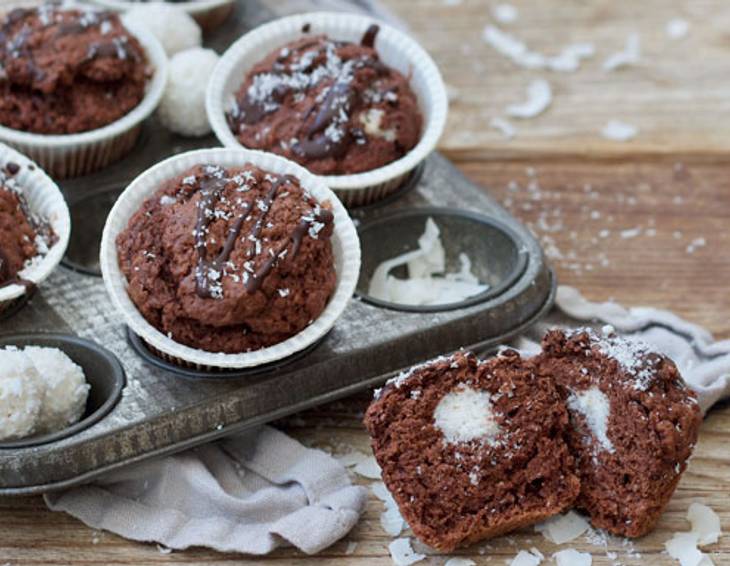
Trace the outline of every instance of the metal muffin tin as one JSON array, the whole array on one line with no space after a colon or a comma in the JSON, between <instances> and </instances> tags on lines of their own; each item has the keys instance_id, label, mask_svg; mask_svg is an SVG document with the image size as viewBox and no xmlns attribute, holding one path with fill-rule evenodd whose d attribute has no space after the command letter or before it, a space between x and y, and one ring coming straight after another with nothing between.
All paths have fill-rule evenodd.
<instances>
[{"instance_id":1,"label":"metal muffin tin","mask_svg":"<svg viewBox=\"0 0 730 566\"><path fill-rule=\"evenodd\" d=\"M26 305L0 322L0 343L7 344L27 333L67 333L96 342L117 356L128 379L119 401L95 423L56 440L33 446L0 448L0 495L21 495L63 488L87 481L104 472L156 455L176 452L374 386L415 363L464 347L482 352L525 330L551 308L556 284L539 245L526 228L509 215L483 189L470 182L441 155L431 154L408 187L386 202L351 212L363 231L363 273L358 292L366 293L366 279L379 261L413 246L430 214L440 224L448 261L454 261L459 251L468 251L476 271L493 285L482 297L444 309L396 308L359 295L353 299L331 332L318 344L294 359L241 372L208 373L176 368L157 358L121 323L108 298L95 264L105 210L132 178L159 160L184 150L217 145L213 137L189 141L167 133L153 119L147 122L138 147L128 158L97 174L61 183L74 218L69 256ZM239 4L239 11L211 42L220 49L245 30L242 18L248 9Z\"/></svg>"}]
</instances>

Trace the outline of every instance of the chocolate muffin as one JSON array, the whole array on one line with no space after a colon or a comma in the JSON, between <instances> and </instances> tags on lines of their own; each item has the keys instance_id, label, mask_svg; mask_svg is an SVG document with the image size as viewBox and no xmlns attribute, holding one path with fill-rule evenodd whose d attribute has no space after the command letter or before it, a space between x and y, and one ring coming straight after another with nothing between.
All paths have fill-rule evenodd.
<instances>
[{"instance_id":1,"label":"chocolate muffin","mask_svg":"<svg viewBox=\"0 0 730 566\"><path fill-rule=\"evenodd\" d=\"M399 159L417 144L421 133L422 119L415 94L402 74L382 63L374 47L378 26L372 26L365 34L360 44L334 40L323 35L306 36L274 51L250 70L236 95L235 103L227 115L231 130L245 147L274 152L300 163L316 174L327 175L353 174L372 170Z\"/></svg>"},{"instance_id":2,"label":"chocolate muffin","mask_svg":"<svg viewBox=\"0 0 730 566\"><path fill-rule=\"evenodd\" d=\"M73 134L103 127L123 117L142 101L148 77L147 62L143 49L135 37L123 27L117 14L82 8L65 8L61 3L46 3L35 9L15 9L0 22L0 124L10 128L40 134Z\"/></svg>"},{"instance_id":3,"label":"chocolate muffin","mask_svg":"<svg viewBox=\"0 0 730 566\"><path fill-rule=\"evenodd\" d=\"M641 537L652 529L672 495L686 466L697 438L701 415L695 396L685 385L674 363L641 342L617 336L608 328L602 335L588 328L569 332L551 331L543 339L543 351L537 362L541 377L555 379L563 391L573 425L569 437L571 452L575 455L581 482L581 492L576 504L587 511L594 525L618 536Z\"/></svg>"},{"instance_id":4,"label":"chocolate muffin","mask_svg":"<svg viewBox=\"0 0 730 566\"><path fill-rule=\"evenodd\" d=\"M569 432L569 419L565 405L552 379L539 373L533 360L521 358L515 351L506 351L489 361L479 362L472 353L460 353L419 366L389 382L366 411L365 424L371 435L373 452L382 469L382 477L412 530L422 541L442 551L450 551L459 545L498 535L549 517L570 507L579 493L580 485L566 440Z\"/></svg>"},{"instance_id":5,"label":"chocolate muffin","mask_svg":"<svg viewBox=\"0 0 730 566\"><path fill-rule=\"evenodd\" d=\"M28 288L32 287L32 283L22 278L21 271L37 258L44 256L55 242L56 237L48 223L32 214L15 177L20 170L20 166L13 162L7 162L0 170L0 287L16 284L21 284Z\"/></svg>"},{"instance_id":6,"label":"chocolate muffin","mask_svg":"<svg viewBox=\"0 0 730 566\"><path fill-rule=\"evenodd\" d=\"M323 312L336 287L336 275L331 240L335 222L327 203L318 203L294 177L273 175L250 164L240 168L225 168L215 165L200 165L162 184L131 218L125 230L117 236L116 245L120 267L128 282L128 294L145 319L176 342L211 352L241 353L277 344L303 330Z\"/></svg>"}]
</instances>

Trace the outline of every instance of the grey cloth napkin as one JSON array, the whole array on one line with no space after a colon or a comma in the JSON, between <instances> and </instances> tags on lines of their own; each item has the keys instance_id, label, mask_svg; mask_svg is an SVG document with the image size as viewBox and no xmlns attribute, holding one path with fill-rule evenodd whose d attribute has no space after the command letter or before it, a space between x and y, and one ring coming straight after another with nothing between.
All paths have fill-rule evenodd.
<instances>
[{"instance_id":1,"label":"grey cloth napkin","mask_svg":"<svg viewBox=\"0 0 730 566\"><path fill-rule=\"evenodd\" d=\"M730 340L715 341L710 333L702 327L684 320L672 312L650 307L638 307L626 308L614 302L599 303L588 301L574 287L560 286L557 291L556 308L545 320L538 323L511 345L527 353L538 351L540 339L547 329L558 326L574 327L591 323L595 325L611 325L618 333L642 340L674 360L688 385L698 394L699 403L704 413L719 400L730 397Z\"/></svg>"},{"instance_id":2,"label":"grey cloth napkin","mask_svg":"<svg viewBox=\"0 0 730 566\"><path fill-rule=\"evenodd\" d=\"M351 485L344 466L322 451L307 448L268 425L253 431L179 454L139 464L111 474L92 484L46 495L45 500L50 509L69 513L91 527L110 531L129 539L161 543L172 550L204 545L223 552L232 551L261 556L288 542L308 554L316 553L340 539L356 524L367 500L367 489Z\"/></svg>"}]
</instances>

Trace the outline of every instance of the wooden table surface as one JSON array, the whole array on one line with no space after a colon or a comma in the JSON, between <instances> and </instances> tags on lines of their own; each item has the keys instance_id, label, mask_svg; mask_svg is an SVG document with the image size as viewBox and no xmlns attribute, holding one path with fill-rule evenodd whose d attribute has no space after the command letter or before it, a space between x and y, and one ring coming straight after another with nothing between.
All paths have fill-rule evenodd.
<instances>
[{"instance_id":1,"label":"wooden table surface","mask_svg":"<svg viewBox=\"0 0 730 566\"><path fill-rule=\"evenodd\" d=\"M495 2L427 0L386 1L406 22L439 63L453 96L448 128L439 148L471 178L484 186L539 235L562 283L576 286L591 299L667 308L711 330L719 338L730 338L730 6L722 0L617 2L568 0L514 1L520 10L518 22L502 26L540 52L554 54L571 41L592 41L598 53L573 74L522 70L496 53L480 39ZM47 511L40 497L0 499L0 564L287 564L299 562L323 564L391 564L386 545L392 540L379 526L382 503L371 497L363 518L347 538L312 558L286 548L268 557L254 559L197 549L163 555L155 545L139 544L90 529L66 515ZM656 531L629 547L619 543L608 547L622 564L676 564L663 551L663 543L676 531L687 530L686 513L690 501L706 502L720 515L726 536L707 548L716 564L730 564L730 403L714 407L703 425L695 455ZM369 441L359 421L369 398L364 394L287 419L278 425L306 444L337 452L346 444L366 453ZM524 99L527 83L538 76L549 80L555 97L550 108L537 118L514 122L518 134L510 141L488 126L491 117L503 115L504 106ZM455 553L481 564L503 564L521 549L538 548L547 556L559 549L528 529ZM640 33L643 54L639 65L608 73L600 67L606 56L621 49L631 31ZM637 125L640 133L629 143L601 138L600 129L613 118ZM682 40L670 40L665 33L665 23L678 16L690 22L689 34ZM612 564L605 551L580 539L566 545L594 554L594 565ZM422 564L443 564L447 557L431 556Z\"/></svg>"}]
</instances>

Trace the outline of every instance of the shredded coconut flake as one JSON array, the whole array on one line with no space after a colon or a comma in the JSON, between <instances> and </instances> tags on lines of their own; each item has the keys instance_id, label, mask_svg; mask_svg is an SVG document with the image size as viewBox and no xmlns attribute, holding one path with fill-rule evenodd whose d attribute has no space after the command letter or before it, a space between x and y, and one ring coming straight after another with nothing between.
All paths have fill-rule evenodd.
<instances>
[{"instance_id":1,"label":"shredded coconut flake","mask_svg":"<svg viewBox=\"0 0 730 566\"><path fill-rule=\"evenodd\" d=\"M507 120L501 117L492 117L489 123L490 127L500 132L504 138L508 139L512 139L516 134L516 130L514 126Z\"/></svg>"},{"instance_id":2,"label":"shredded coconut flake","mask_svg":"<svg viewBox=\"0 0 730 566\"><path fill-rule=\"evenodd\" d=\"M542 557L525 550L521 550L512 560L510 563L510 566L538 566L542 561Z\"/></svg>"},{"instance_id":3,"label":"shredded coconut flake","mask_svg":"<svg viewBox=\"0 0 730 566\"><path fill-rule=\"evenodd\" d=\"M530 82L527 89L527 100L520 104L512 104L506 108L506 113L510 116L523 119L536 117L547 109L551 103L552 99L552 93L550 85L545 79L535 79Z\"/></svg>"},{"instance_id":4,"label":"shredded coconut flake","mask_svg":"<svg viewBox=\"0 0 730 566\"><path fill-rule=\"evenodd\" d=\"M563 544L576 539L589 529L589 524L582 516L573 511L569 511L567 514L556 516L536 525L535 530L540 533L548 540L556 544Z\"/></svg>"},{"instance_id":5,"label":"shredded coconut flake","mask_svg":"<svg viewBox=\"0 0 730 566\"><path fill-rule=\"evenodd\" d=\"M613 119L608 122L601 130L601 134L604 138L616 141L628 141L636 137L638 133L638 128L631 124Z\"/></svg>"},{"instance_id":6,"label":"shredded coconut flake","mask_svg":"<svg viewBox=\"0 0 730 566\"><path fill-rule=\"evenodd\" d=\"M565 549L553 554L553 558L558 566L592 566L592 556L587 553L581 553L574 549Z\"/></svg>"},{"instance_id":7,"label":"shredded coconut flake","mask_svg":"<svg viewBox=\"0 0 730 566\"><path fill-rule=\"evenodd\" d=\"M357 474L370 479L381 479L381 470L377 462L373 456L371 456L355 465L354 470Z\"/></svg>"},{"instance_id":8,"label":"shredded coconut flake","mask_svg":"<svg viewBox=\"0 0 730 566\"><path fill-rule=\"evenodd\" d=\"M666 34L670 39L677 40L681 39L687 36L689 29L689 24L686 20L679 18L673 18L667 22L665 29Z\"/></svg>"},{"instance_id":9,"label":"shredded coconut flake","mask_svg":"<svg viewBox=\"0 0 730 566\"><path fill-rule=\"evenodd\" d=\"M392 560L396 566L409 566L426 558L425 555L414 552L411 546L410 539L408 538L398 538L391 542L388 547Z\"/></svg>"},{"instance_id":10,"label":"shredded coconut flake","mask_svg":"<svg viewBox=\"0 0 730 566\"><path fill-rule=\"evenodd\" d=\"M613 54L606 59L603 64L604 71L612 71L623 67L637 64L640 59L640 38L637 33L633 33L628 36L623 50Z\"/></svg>"},{"instance_id":11,"label":"shredded coconut flake","mask_svg":"<svg viewBox=\"0 0 730 566\"><path fill-rule=\"evenodd\" d=\"M517 8L510 4L498 4L493 8L492 13L494 19L500 23L505 24L511 23L515 22L518 18L519 14Z\"/></svg>"}]
</instances>

